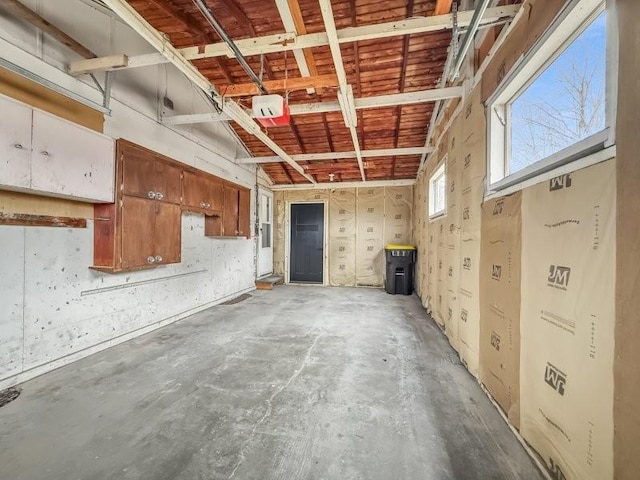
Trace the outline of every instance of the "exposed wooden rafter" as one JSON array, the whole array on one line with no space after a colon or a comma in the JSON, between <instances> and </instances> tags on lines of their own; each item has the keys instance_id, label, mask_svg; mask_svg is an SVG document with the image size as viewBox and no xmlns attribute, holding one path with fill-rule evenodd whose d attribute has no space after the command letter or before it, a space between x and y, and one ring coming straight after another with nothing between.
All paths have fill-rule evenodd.
<instances>
[{"instance_id":1,"label":"exposed wooden rafter","mask_svg":"<svg viewBox=\"0 0 640 480\"><path fill-rule=\"evenodd\" d=\"M363 150L360 153L363 158L387 157L392 156L411 156L420 155L424 153L432 153L433 147L404 147L406 148ZM321 161L337 159L357 159L355 151L348 152L336 152L316 153L300 154L291 156L297 161ZM257 163L268 163L283 162L284 160L277 156L268 156L264 157L250 157L237 159L236 163L248 164Z\"/></svg>"},{"instance_id":2,"label":"exposed wooden rafter","mask_svg":"<svg viewBox=\"0 0 640 480\"><path fill-rule=\"evenodd\" d=\"M424 17L417 17L400 21L345 28L337 31L337 36L340 44L399 36L432 32L451 29L453 25L453 14ZM326 32L301 35L296 35L293 31L282 34L272 34L266 36L239 40L235 42L244 56L257 55L325 46L330 45ZM193 60L226 56L232 58L234 54L225 43L218 42L202 46L186 47L178 50L186 60ZM520 5L506 5L486 9L481 24L492 24L504 18L512 18L518 11ZM167 63L167 59L160 54L147 54L130 57L128 68L132 68ZM458 27L468 27L474 11L463 11L458 13Z\"/></svg>"},{"instance_id":3,"label":"exposed wooden rafter","mask_svg":"<svg viewBox=\"0 0 640 480\"><path fill-rule=\"evenodd\" d=\"M262 82L270 93L297 90L303 90L309 88L317 88L338 87L338 80L336 74L329 74L327 75L321 75L313 77L302 77L274 80L266 80ZM256 84L252 83L237 84L230 85L222 89L222 92L225 97L237 97L259 95L260 91Z\"/></svg>"},{"instance_id":4,"label":"exposed wooden rafter","mask_svg":"<svg viewBox=\"0 0 640 480\"><path fill-rule=\"evenodd\" d=\"M451 12L452 4L452 0L437 0L435 8L435 15L442 15Z\"/></svg>"},{"instance_id":5,"label":"exposed wooden rafter","mask_svg":"<svg viewBox=\"0 0 640 480\"><path fill-rule=\"evenodd\" d=\"M403 40L403 51L401 67L401 73L399 85L399 93L403 93L404 91L406 80L406 72L409 56L409 42L410 36L406 35ZM394 140L394 148L398 148L398 142L400 134L400 127L402 115L402 110L401 106L396 106L395 112L396 116L395 129L396 134ZM407 18L411 18L413 16L414 0L408 0L407 5ZM394 156L392 161L391 170L391 178L395 179L396 156Z\"/></svg>"},{"instance_id":6,"label":"exposed wooden rafter","mask_svg":"<svg viewBox=\"0 0 640 480\"><path fill-rule=\"evenodd\" d=\"M352 87L348 84L339 43L333 12L330 0L320 0L320 7L333 62L338 77L339 85L338 97L346 127L349 129L360 172L363 181L366 181L366 176L360 150L360 145L356 128L357 124L357 116L355 108L355 100L353 96Z\"/></svg>"},{"instance_id":7,"label":"exposed wooden rafter","mask_svg":"<svg viewBox=\"0 0 640 480\"><path fill-rule=\"evenodd\" d=\"M462 87L447 87L445 88L369 97L355 99L355 106L356 110L404 105L409 105L461 97L463 92ZM226 114L212 112L210 113L178 115L163 117L163 124L187 124L225 121L231 119ZM336 101L328 101L326 102L306 103L290 105L291 115L302 115L335 112L340 111L340 104Z\"/></svg>"},{"instance_id":8,"label":"exposed wooden rafter","mask_svg":"<svg viewBox=\"0 0 640 480\"><path fill-rule=\"evenodd\" d=\"M299 4L297 0L274 0L284 27L286 31L293 32L297 35L302 35L307 34L307 31ZM293 52L299 70L302 76L317 76L318 72L314 56L310 49L305 50L297 49ZM315 92L315 89L308 89L307 92L311 94Z\"/></svg>"}]
</instances>

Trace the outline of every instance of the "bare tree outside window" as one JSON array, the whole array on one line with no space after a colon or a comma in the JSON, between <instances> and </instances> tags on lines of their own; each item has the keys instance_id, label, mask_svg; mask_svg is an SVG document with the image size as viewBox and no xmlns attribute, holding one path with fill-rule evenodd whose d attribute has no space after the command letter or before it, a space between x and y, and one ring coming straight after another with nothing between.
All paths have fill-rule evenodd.
<instances>
[{"instance_id":1,"label":"bare tree outside window","mask_svg":"<svg viewBox=\"0 0 640 480\"><path fill-rule=\"evenodd\" d=\"M606 125L605 111L606 103L606 22L604 12L511 104L511 140L510 173L516 172L567 147L604 129Z\"/></svg>"}]
</instances>

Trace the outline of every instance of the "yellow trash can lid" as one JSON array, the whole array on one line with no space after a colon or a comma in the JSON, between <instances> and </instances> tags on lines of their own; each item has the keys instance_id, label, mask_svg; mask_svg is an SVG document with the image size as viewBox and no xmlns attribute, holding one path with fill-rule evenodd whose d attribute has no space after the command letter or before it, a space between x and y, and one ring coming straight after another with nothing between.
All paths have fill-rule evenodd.
<instances>
[{"instance_id":1,"label":"yellow trash can lid","mask_svg":"<svg viewBox=\"0 0 640 480\"><path fill-rule=\"evenodd\" d=\"M416 247L412 245L391 244L390 244L385 245L385 250L416 250Z\"/></svg>"}]
</instances>

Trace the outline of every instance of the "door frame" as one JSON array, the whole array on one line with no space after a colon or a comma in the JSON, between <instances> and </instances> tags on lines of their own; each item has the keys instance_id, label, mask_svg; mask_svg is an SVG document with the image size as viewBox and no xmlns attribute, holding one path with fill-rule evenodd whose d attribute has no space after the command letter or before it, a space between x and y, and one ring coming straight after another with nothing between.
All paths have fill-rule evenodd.
<instances>
[{"instance_id":1,"label":"door frame","mask_svg":"<svg viewBox=\"0 0 640 480\"><path fill-rule=\"evenodd\" d=\"M257 248L257 259L256 266L257 278L264 276L272 275L274 272L274 238L276 225L275 224L275 214L274 195L273 191L266 189L262 187L258 187L257 192L258 193L257 197L256 208L258 223ZM261 230L262 225L260 217L261 206L260 203L264 194L270 197L271 213L270 219L271 229L271 270L267 273L260 273L260 266L262 247L261 241L262 239L262 234Z\"/></svg>"},{"instance_id":2,"label":"door frame","mask_svg":"<svg viewBox=\"0 0 640 480\"><path fill-rule=\"evenodd\" d=\"M328 200L312 200L308 201L302 200L290 200L286 201L285 230L285 284L318 286L319 285L328 286L328 204ZM293 204L323 204L324 229L323 248L323 282L311 284L307 283L290 282L290 262L291 240L291 212Z\"/></svg>"}]
</instances>

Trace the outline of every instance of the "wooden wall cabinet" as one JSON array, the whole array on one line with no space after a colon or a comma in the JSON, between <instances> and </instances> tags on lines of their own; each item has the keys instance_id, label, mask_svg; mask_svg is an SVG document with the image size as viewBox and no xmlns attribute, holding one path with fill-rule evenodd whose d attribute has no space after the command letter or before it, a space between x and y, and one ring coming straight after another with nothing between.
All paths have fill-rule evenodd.
<instances>
[{"instance_id":1,"label":"wooden wall cabinet","mask_svg":"<svg viewBox=\"0 0 640 480\"><path fill-rule=\"evenodd\" d=\"M211 176L207 176L189 171L184 171L182 184L183 192L183 204L186 209L192 209L196 211L201 211L206 215L220 215L223 209L224 197L224 186L222 180L216 178Z\"/></svg>"},{"instance_id":2,"label":"wooden wall cabinet","mask_svg":"<svg viewBox=\"0 0 640 480\"><path fill-rule=\"evenodd\" d=\"M225 183L223 189L223 203L221 216L218 216L205 219L205 235L213 237L242 237L251 238L250 219L250 190L245 188L230 184Z\"/></svg>"},{"instance_id":3,"label":"wooden wall cabinet","mask_svg":"<svg viewBox=\"0 0 640 480\"><path fill-rule=\"evenodd\" d=\"M111 138L9 98L0 96L0 178L0 188L95 203L114 201L114 143Z\"/></svg>"},{"instance_id":4,"label":"wooden wall cabinet","mask_svg":"<svg viewBox=\"0 0 640 480\"><path fill-rule=\"evenodd\" d=\"M250 190L230 183L209 174L187 166L120 138L116 143L116 177L117 194L115 204L95 205L94 226L94 264L91 268L100 271L112 273L145 269L181 261L181 220L183 210L205 214L205 235L217 237L250 237Z\"/></svg>"}]
</instances>

